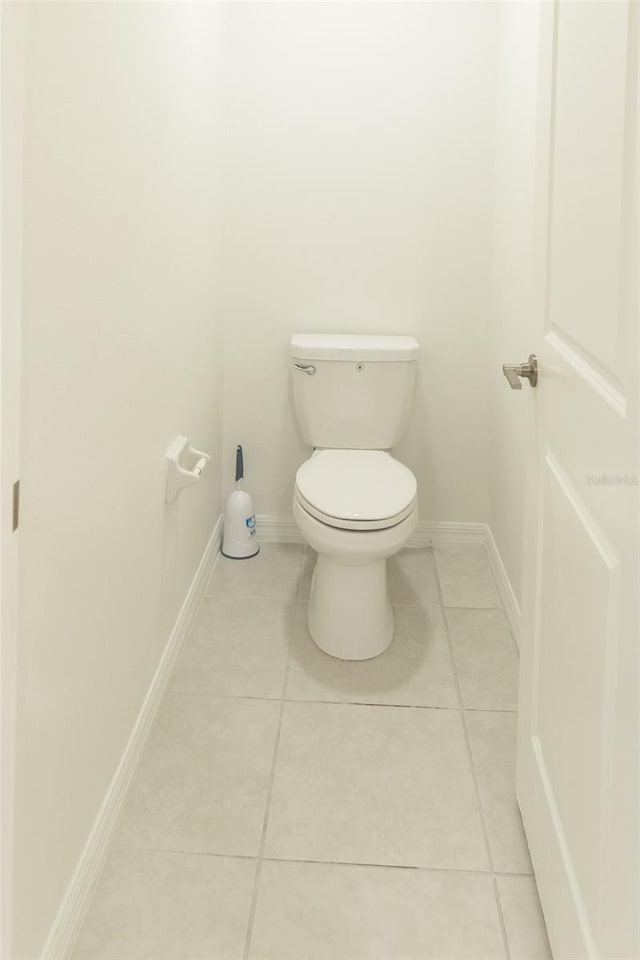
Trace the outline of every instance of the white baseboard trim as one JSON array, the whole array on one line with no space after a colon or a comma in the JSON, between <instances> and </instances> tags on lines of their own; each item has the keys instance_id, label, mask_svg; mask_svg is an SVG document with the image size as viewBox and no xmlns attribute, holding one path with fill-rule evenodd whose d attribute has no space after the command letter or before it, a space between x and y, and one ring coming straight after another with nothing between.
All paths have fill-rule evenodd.
<instances>
[{"instance_id":1,"label":"white baseboard trim","mask_svg":"<svg viewBox=\"0 0 640 960\"><path fill-rule=\"evenodd\" d=\"M484 544L486 524L478 523L436 522L432 523L419 521L407 545L410 548L474 542ZM273 515L257 515L256 520L257 535L261 543L288 542L286 543L304 543L303 538L293 518Z\"/></svg>"},{"instance_id":2,"label":"white baseboard trim","mask_svg":"<svg viewBox=\"0 0 640 960\"><path fill-rule=\"evenodd\" d=\"M86 914L94 890L106 860L112 835L125 798L173 668L192 621L196 609L210 575L219 556L222 536L222 514L218 519L185 598L123 754L74 873L41 956L41 960L65 960L73 948Z\"/></svg>"},{"instance_id":3,"label":"white baseboard trim","mask_svg":"<svg viewBox=\"0 0 640 960\"><path fill-rule=\"evenodd\" d=\"M257 537L260 543L273 543L277 542L286 543L304 543L303 538L292 516L286 517L271 515L257 515L256 520L256 525Z\"/></svg>"},{"instance_id":4,"label":"white baseboard trim","mask_svg":"<svg viewBox=\"0 0 640 960\"><path fill-rule=\"evenodd\" d=\"M488 524L476 522L433 522L419 521L415 530L407 544L408 548L442 547L466 544L480 545L484 547L493 574L495 578L504 608L517 644L520 645L521 622L521 613L511 584L491 530ZM303 539L292 517L284 517L272 515L258 515L256 519L257 535L261 543L304 543Z\"/></svg>"},{"instance_id":5,"label":"white baseboard trim","mask_svg":"<svg viewBox=\"0 0 640 960\"><path fill-rule=\"evenodd\" d=\"M522 622L521 611L514 591L490 527L486 525L484 545L488 560L501 597L505 612L509 621L512 632L518 648L520 649Z\"/></svg>"},{"instance_id":6,"label":"white baseboard trim","mask_svg":"<svg viewBox=\"0 0 640 960\"><path fill-rule=\"evenodd\" d=\"M408 543L408 547L423 546L451 546L459 544L484 544L485 530L486 525L481 523L465 522L419 522L415 531Z\"/></svg>"}]
</instances>

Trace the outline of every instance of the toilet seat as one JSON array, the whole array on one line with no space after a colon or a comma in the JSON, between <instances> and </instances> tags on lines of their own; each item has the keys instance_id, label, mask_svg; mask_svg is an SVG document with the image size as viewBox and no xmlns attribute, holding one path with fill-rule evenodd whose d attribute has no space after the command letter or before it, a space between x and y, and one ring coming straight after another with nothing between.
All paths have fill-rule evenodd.
<instances>
[{"instance_id":1,"label":"toilet seat","mask_svg":"<svg viewBox=\"0 0 640 960\"><path fill-rule=\"evenodd\" d=\"M296 498L303 509L323 523L340 529L365 531L386 529L399 523L413 512L416 503L417 483L411 471L385 451L373 450L326 450L317 450L299 469L296 476Z\"/></svg>"},{"instance_id":2,"label":"toilet seat","mask_svg":"<svg viewBox=\"0 0 640 960\"><path fill-rule=\"evenodd\" d=\"M410 515L415 508L416 504L415 498L403 512L393 517L379 520L350 520L342 518L337 518L321 512L308 503L298 492L296 496L297 501L303 510L323 523L336 529L359 531L369 531L384 530L396 525Z\"/></svg>"}]
</instances>

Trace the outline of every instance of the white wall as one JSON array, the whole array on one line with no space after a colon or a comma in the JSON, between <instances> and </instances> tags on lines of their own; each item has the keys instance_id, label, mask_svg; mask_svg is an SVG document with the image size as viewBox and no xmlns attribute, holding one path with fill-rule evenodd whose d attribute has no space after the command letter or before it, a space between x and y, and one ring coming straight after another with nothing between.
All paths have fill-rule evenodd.
<instances>
[{"instance_id":1,"label":"white wall","mask_svg":"<svg viewBox=\"0 0 640 960\"><path fill-rule=\"evenodd\" d=\"M537 3L519 2L499 4L500 23L496 86L497 121L496 130L493 251L493 298L489 333L492 365L490 372L491 394L491 449L489 476L490 506L489 523L518 604L522 601L522 568L523 528L527 471L534 461L534 452L526 447L536 435L533 426L533 397L527 382L521 391L512 391L501 373L501 363L523 363L535 349L531 334L536 328L531 313L533 273L535 142L536 130L539 8Z\"/></svg>"},{"instance_id":2,"label":"white wall","mask_svg":"<svg viewBox=\"0 0 640 960\"><path fill-rule=\"evenodd\" d=\"M294 472L310 452L297 436L289 396L288 341L292 332L358 332L415 334L423 346L418 389L409 433L396 453L418 474L422 520L484 521L488 519L489 428L487 379L493 170L495 32L498 13L495 4L267 3L234 5L231 9L229 51L227 212L225 272L225 409L223 490L231 483L235 443L245 444L248 483L259 514L290 517Z\"/></svg>"},{"instance_id":3,"label":"white wall","mask_svg":"<svg viewBox=\"0 0 640 960\"><path fill-rule=\"evenodd\" d=\"M1 126L2 148L0 154L1 208L0 331L0 439L2 448L0 459L0 893L0 956L9 958L11 939L13 835L13 790L17 640L18 536L13 530L13 486L19 475L20 349L20 321L22 306L22 186L23 177L24 47L25 8L18 4L3 4L0 9L1 50Z\"/></svg>"},{"instance_id":4,"label":"white wall","mask_svg":"<svg viewBox=\"0 0 640 960\"><path fill-rule=\"evenodd\" d=\"M220 510L221 342L217 269L220 232L218 26L220 11L216 5L47 3L28 5L25 139L23 428L20 637L18 670L14 957L38 956L128 739L178 611ZM202 483L168 507L164 505L165 450L178 432L215 455Z\"/></svg>"}]
</instances>

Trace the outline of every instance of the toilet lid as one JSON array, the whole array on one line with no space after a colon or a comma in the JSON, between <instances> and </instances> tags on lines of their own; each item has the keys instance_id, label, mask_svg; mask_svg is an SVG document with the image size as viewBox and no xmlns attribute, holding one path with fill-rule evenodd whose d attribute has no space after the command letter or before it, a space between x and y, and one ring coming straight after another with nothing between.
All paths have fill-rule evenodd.
<instances>
[{"instance_id":1,"label":"toilet lid","mask_svg":"<svg viewBox=\"0 0 640 960\"><path fill-rule=\"evenodd\" d=\"M404 518L413 507L418 486L412 472L386 452L363 450L322 450L317 452L297 470L296 483L299 496L315 515L348 522L349 527L360 522L364 525L372 521L388 527Z\"/></svg>"}]
</instances>

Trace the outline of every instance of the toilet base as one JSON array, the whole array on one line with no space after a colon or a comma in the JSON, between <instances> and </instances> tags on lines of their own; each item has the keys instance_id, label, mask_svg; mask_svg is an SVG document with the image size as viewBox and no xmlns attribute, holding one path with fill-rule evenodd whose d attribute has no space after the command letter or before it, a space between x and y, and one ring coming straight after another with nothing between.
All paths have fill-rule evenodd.
<instances>
[{"instance_id":1,"label":"toilet base","mask_svg":"<svg viewBox=\"0 0 640 960\"><path fill-rule=\"evenodd\" d=\"M308 627L314 641L321 650L334 657L346 660L365 660L379 655L387 649L393 637L394 625L393 610L388 598L386 576L386 560L378 560L370 564L356 565L340 563L331 557L319 555L313 575L307 614Z\"/></svg>"}]
</instances>

